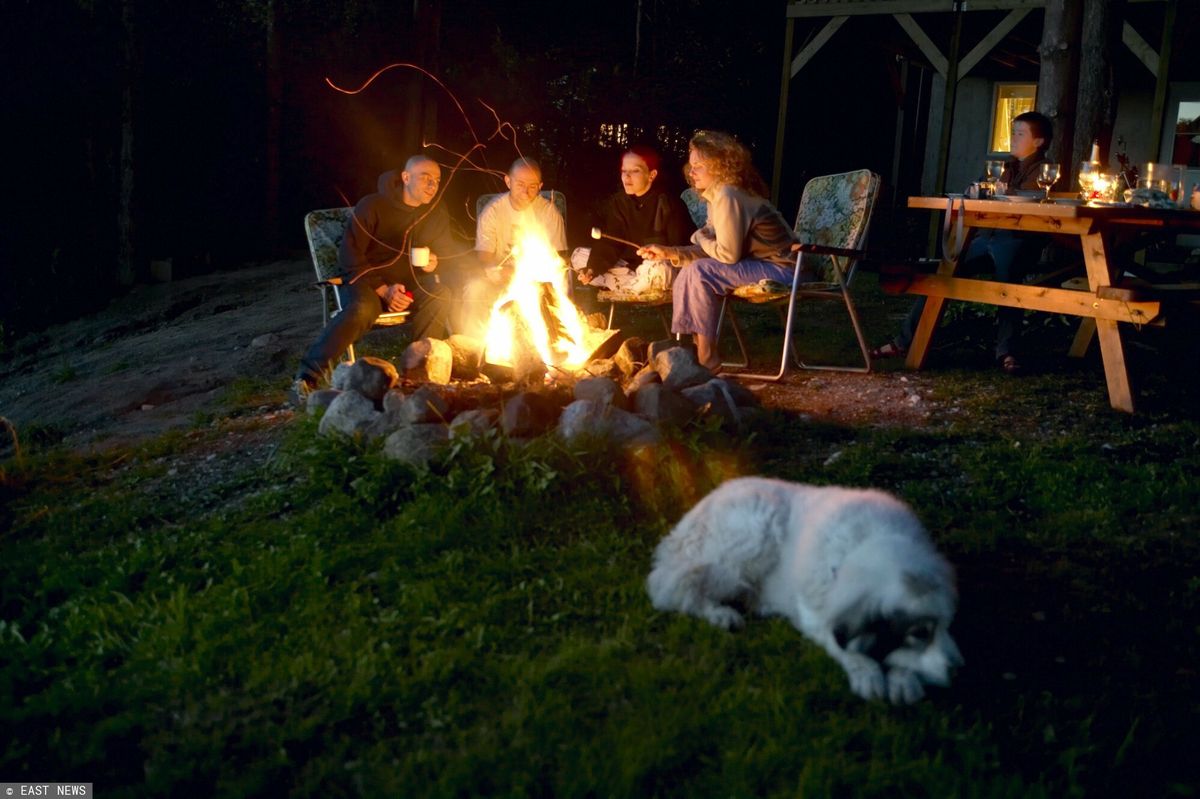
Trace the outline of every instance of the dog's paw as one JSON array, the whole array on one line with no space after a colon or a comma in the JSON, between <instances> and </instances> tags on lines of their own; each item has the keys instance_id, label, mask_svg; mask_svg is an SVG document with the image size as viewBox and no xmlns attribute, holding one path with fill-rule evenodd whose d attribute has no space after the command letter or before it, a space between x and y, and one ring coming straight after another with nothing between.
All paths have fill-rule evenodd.
<instances>
[{"instance_id":1,"label":"dog's paw","mask_svg":"<svg viewBox=\"0 0 1200 799\"><path fill-rule=\"evenodd\" d=\"M893 668L887 674L887 684L888 698L892 704L913 704L924 697L924 688L918 676L911 670L899 668Z\"/></svg>"},{"instance_id":2,"label":"dog's paw","mask_svg":"<svg viewBox=\"0 0 1200 799\"><path fill-rule=\"evenodd\" d=\"M726 606L716 605L703 611L703 615L705 619L715 626L728 630L741 628L744 624L744 620L741 614L732 608Z\"/></svg>"},{"instance_id":3,"label":"dog's paw","mask_svg":"<svg viewBox=\"0 0 1200 799\"><path fill-rule=\"evenodd\" d=\"M885 676L878 663L863 658L863 661L845 666L852 692L864 699L869 700L881 699L885 696L886 686Z\"/></svg>"}]
</instances>

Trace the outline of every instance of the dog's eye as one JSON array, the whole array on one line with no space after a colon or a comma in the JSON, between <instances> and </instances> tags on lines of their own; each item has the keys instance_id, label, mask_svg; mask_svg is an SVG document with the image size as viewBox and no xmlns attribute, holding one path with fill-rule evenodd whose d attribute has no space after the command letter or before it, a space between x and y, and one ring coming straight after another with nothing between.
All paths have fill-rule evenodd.
<instances>
[{"instance_id":1,"label":"dog's eye","mask_svg":"<svg viewBox=\"0 0 1200 799\"><path fill-rule=\"evenodd\" d=\"M934 630L932 624L928 623L922 623L909 628L906 634L906 643L913 644L928 644L932 639Z\"/></svg>"}]
</instances>

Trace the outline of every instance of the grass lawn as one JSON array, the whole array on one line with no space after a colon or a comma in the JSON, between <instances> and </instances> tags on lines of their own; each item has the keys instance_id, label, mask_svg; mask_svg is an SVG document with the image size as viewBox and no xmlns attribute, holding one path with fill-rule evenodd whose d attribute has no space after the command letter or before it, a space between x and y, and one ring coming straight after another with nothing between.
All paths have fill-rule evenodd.
<instances>
[{"instance_id":1,"label":"grass lawn","mask_svg":"<svg viewBox=\"0 0 1200 799\"><path fill-rule=\"evenodd\" d=\"M263 402L250 385L240 385L227 410L188 433L86 456L48 447L0 467L0 780L92 781L100 796L1081 796L1190 796L1200 790L1193 731L1200 714L1200 542L1200 425L1161 383L1152 383L1151 412L1133 418L1107 412L1096 369L1068 368L1015 381L980 366L969 342L987 323L952 319L965 349L943 351L939 391L965 397L962 418L922 428L836 426L771 412L749 437L696 428L654 451L569 450L549 439L518 447L491 436L454 449L430 471L410 471L353 442L318 439L311 419L260 422L250 410ZM650 607L643 586L653 546L685 509L724 477L747 473L892 490L912 504L958 571L962 605L952 630L968 662L951 686L906 709L857 700L835 664L781 620L755 620L733 635ZM868 293L874 335L889 327L903 304ZM1063 397L1077 398L1087 412L1065 410Z\"/></svg>"}]
</instances>

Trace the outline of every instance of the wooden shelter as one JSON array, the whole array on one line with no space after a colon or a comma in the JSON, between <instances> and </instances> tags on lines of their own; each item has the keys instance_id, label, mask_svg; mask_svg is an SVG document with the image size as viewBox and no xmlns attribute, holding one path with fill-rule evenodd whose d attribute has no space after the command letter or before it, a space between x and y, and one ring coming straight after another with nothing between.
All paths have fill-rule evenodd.
<instances>
[{"instance_id":1,"label":"wooden shelter","mask_svg":"<svg viewBox=\"0 0 1200 799\"><path fill-rule=\"evenodd\" d=\"M906 49L911 55L899 56L899 94L924 93L923 103L897 103L894 154L889 182L893 191L918 191L925 194L957 191L980 175L984 161L1007 151L1007 111L1033 105L1042 65L1043 24L1048 8L1064 0L793 0L787 4L785 41L772 182L777 194L783 173L789 103L805 90L801 72L820 52L845 45L872 23L875 36L881 32L880 21L889 17L895 22L892 46ZM1116 115L1111 139L1122 142L1132 161L1170 161L1177 152L1176 123L1199 116L1200 86L1200 65L1177 52L1171 73L1173 45L1184 46L1176 15L1184 16L1192 28L1200 16L1192 0L1126 0L1120 21L1121 52L1115 65ZM913 127L913 115L921 115L923 159L919 185L900 186L901 140ZM1189 182L1200 179L1200 161L1191 154ZM798 34L805 37L797 50ZM1077 0L1081 4L1105 0Z\"/></svg>"}]
</instances>

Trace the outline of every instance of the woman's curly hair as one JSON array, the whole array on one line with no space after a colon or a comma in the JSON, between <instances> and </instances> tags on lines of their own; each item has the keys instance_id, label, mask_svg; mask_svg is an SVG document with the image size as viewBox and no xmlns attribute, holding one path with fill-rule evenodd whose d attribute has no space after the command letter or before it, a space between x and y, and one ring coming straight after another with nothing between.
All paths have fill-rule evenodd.
<instances>
[{"instance_id":1,"label":"woman's curly hair","mask_svg":"<svg viewBox=\"0 0 1200 799\"><path fill-rule=\"evenodd\" d=\"M769 194L768 186L753 165L750 150L730 134L718 131L698 130L689 141L689 148L696 150L705 161L709 171L716 182L735 186L753 195L766 198Z\"/></svg>"}]
</instances>

